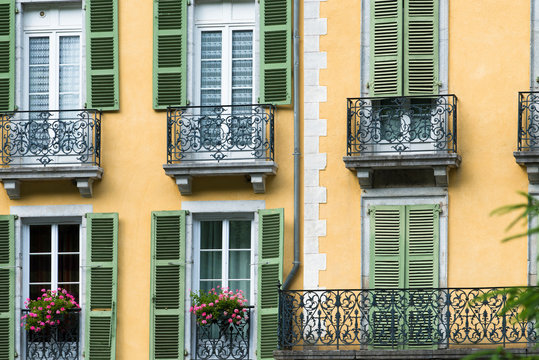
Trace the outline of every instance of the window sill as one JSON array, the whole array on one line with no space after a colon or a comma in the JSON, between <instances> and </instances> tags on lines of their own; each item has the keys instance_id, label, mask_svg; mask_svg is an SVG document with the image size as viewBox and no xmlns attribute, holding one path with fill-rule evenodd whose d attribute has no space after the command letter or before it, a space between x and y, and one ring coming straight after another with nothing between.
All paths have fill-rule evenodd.
<instances>
[{"instance_id":1,"label":"window sill","mask_svg":"<svg viewBox=\"0 0 539 360\"><path fill-rule=\"evenodd\" d=\"M92 189L93 181L101 179L103 174L103 169L97 165L64 166L13 166L0 168L0 178L8 195L11 200L21 199L20 184L22 182L49 181L68 180L73 180L79 190L81 196L87 198L92 197Z\"/></svg>"},{"instance_id":2,"label":"window sill","mask_svg":"<svg viewBox=\"0 0 539 360\"><path fill-rule=\"evenodd\" d=\"M190 195L192 192L192 179L197 177L214 176L212 177L225 176L233 176L244 175L249 176L255 193L265 193L265 177L276 174L278 166L274 161L258 160L246 160L244 161L229 161L225 162L209 161L183 161L177 164L163 164L166 175L174 178L181 195Z\"/></svg>"}]
</instances>

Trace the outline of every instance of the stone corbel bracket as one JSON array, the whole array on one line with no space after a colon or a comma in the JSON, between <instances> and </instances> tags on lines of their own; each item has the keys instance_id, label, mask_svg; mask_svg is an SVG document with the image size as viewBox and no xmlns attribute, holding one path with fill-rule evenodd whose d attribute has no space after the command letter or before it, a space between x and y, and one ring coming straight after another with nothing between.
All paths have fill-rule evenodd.
<instances>
[{"instance_id":1,"label":"stone corbel bracket","mask_svg":"<svg viewBox=\"0 0 539 360\"><path fill-rule=\"evenodd\" d=\"M404 170L427 169L432 169L435 185L439 187L447 187L449 183L449 169L460 167L461 159L460 155L453 153L426 153L404 154L400 155L396 154L387 154L383 155L377 154L370 155L348 156L342 157L346 167L356 173L361 188L366 189L373 187L373 183L374 173L379 170Z\"/></svg>"},{"instance_id":2,"label":"stone corbel bracket","mask_svg":"<svg viewBox=\"0 0 539 360\"><path fill-rule=\"evenodd\" d=\"M71 180L75 183L82 197L91 198L93 194L92 186L94 181L102 178L103 170L100 166L58 166L50 165L46 167L29 166L19 167L13 166L4 168L0 168L0 179L10 199L15 200L21 198L21 182L27 182L48 181Z\"/></svg>"},{"instance_id":3,"label":"stone corbel bracket","mask_svg":"<svg viewBox=\"0 0 539 360\"><path fill-rule=\"evenodd\" d=\"M265 180L267 176L272 176L276 174L278 167L274 161L257 160L253 161L240 161L218 162L192 161L186 161L176 164L164 164L163 167L166 175L174 178L181 195L192 195L192 183L194 178L209 176L215 177L222 176L232 176L245 175L249 176L254 192L258 194L265 193Z\"/></svg>"},{"instance_id":4,"label":"stone corbel bracket","mask_svg":"<svg viewBox=\"0 0 539 360\"><path fill-rule=\"evenodd\" d=\"M539 185L539 151L518 151L514 152L514 156L518 164L522 166L526 166L528 176L529 184L535 185Z\"/></svg>"}]
</instances>

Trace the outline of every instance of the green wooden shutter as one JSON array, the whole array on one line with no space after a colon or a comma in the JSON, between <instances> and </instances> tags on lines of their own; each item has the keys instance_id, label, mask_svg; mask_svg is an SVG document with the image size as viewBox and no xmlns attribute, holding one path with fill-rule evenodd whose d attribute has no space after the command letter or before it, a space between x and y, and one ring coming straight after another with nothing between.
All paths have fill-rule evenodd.
<instances>
[{"instance_id":1,"label":"green wooden shutter","mask_svg":"<svg viewBox=\"0 0 539 360\"><path fill-rule=\"evenodd\" d=\"M370 211L370 262L371 266L370 275L370 288L400 289L405 286L404 270L405 242L405 210L404 206L393 206L386 205L382 206L371 206Z\"/></svg>"},{"instance_id":2,"label":"green wooden shutter","mask_svg":"<svg viewBox=\"0 0 539 360\"><path fill-rule=\"evenodd\" d=\"M15 0L0 0L0 111L14 111L14 104L15 60Z\"/></svg>"},{"instance_id":3,"label":"green wooden shutter","mask_svg":"<svg viewBox=\"0 0 539 360\"><path fill-rule=\"evenodd\" d=\"M260 57L260 103L283 104L290 104L292 96L291 84L292 76L292 1L288 0L261 0L260 3Z\"/></svg>"},{"instance_id":4,"label":"green wooden shutter","mask_svg":"<svg viewBox=\"0 0 539 360\"><path fill-rule=\"evenodd\" d=\"M406 281L404 286L408 288L435 288L439 286L439 249L439 205L415 205L411 206L407 206L406 211L407 222L406 227L407 248L406 263Z\"/></svg>"},{"instance_id":5,"label":"green wooden shutter","mask_svg":"<svg viewBox=\"0 0 539 360\"><path fill-rule=\"evenodd\" d=\"M152 212L151 238L152 242L151 263L151 297L150 320L150 359L184 359L185 291L185 252L186 248L185 235L185 223L186 211L164 211L162 212Z\"/></svg>"},{"instance_id":6,"label":"green wooden shutter","mask_svg":"<svg viewBox=\"0 0 539 360\"><path fill-rule=\"evenodd\" d=\"M439 61L438 30L438 6L439 0L406 0L404 28L405 30L404 69L404 95L432 94L438 92L438 65Z\"/></svg>"},{"instance_id":7,"label":"green wooden shutter","mask_svg":"<svg viewBox=\"0 0 539 360\"><path fill-rule=\"evenodd\" d=\"M187 0L154 0L153 41L153 105L154 109L165 109L167 106L180 105L186 106L187 68Z\"/></svg>"},{"instance_id":8,"label":"green wooden shutter","mask_svg":"<svg viewBox=\"0 0 539 360\"><path fill-rule=\"evenodd\" d=\"M403 0L371 0L370 35L370 59L371 87L373 96L397 96L402 95L402 75L403 69L402 58L403 48L402 44L403 40Z\"/></svg>"},{"instance_id":9,"label":"green wooden shutter","mask_svg":"<svg viewBox=\"0 0 539 360\"><path fill-rule=\"evenodd\" d=\"M119 110L119 89L118 40L118 0L86 0L86 45L87 75L86 79L87 83L87 107L92 108L106 110Z\"/></svg>"},{"instance_id":10,"label":"green wooden shutter","mask_svg":"<svg viewBox=\"0 0 539 360\"><path fill-rule=\"evenodd\" d=\"M116 313L117 297L118 221L118 213L88 213L87 218L87 252L86 295L85 344L85 358L91 360L116 360Z\"/></svg>"},{"instance_id":11,"label":"green wooden shutter","mask_svg":"<svg viewBox=\"0 0 539 360\"><path fill-rule=\"evenodd\" d=\"M282 269L284 234L284 209L270 209L266 210L259 210L259 249L258 282L257 311L257 321L258 325L257 332L257 359L273 359L273 351L277 349L278 341L277 329L278 323L278 290L277 286L278 282L282 282Z\"/></svg>"},{"instance_id":12,"label":"green wooden shutter","mask_svg":"<svg viewBox=\"0 0 539 360\"><path fill-rule=\"evenodd\" d=\"M437 288L439 284L439 205L415 205L406 207L406 216L407 220L406 229L407 247L406 264L406 288L413 289ZM437 341L438 325L438 298L436 290L412 291L408 294L406 314L409 345L414 347L427 345ZM429 302L433 306L428 306Z\"/></svg>"},{"instance_id":13,"label":"green wooden shutter","mask_svg":"<svg viewBox=\"0 0 539 360\"><path fill-rule=\"evenodd\" d=\"M404 277L405 233L405 206L372 206L370 210L370 287L376 289L403 289L405 281ZM377 292L373 292L372 303L369 313L373 339L372 343L374 347L394 345L401 340L401 314L395 306L401 293L396 291L391 293L392 297L387 293L381 293L379 298Z\"/></svg>"},{"instance_id":14,"label":"green wooden shutter","mask_svg":"<svg viewBox=\"0 0 539 360\"><path fill-rule=\"evenodd\" d=\"M14 216L0 216L0 335L0 360L11 360L15 358L14 354L15 336L14 338L15 323L15 262Z\"/></svg>"}]
</instances>

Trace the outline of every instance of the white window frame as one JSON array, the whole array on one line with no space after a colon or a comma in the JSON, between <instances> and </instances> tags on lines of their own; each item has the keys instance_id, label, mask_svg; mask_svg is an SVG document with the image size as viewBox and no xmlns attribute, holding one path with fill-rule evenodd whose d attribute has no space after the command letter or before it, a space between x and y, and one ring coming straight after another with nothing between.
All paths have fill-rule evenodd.
<instances>
[{"instance_id":1,"label":"white window frame","mask_svg":"<svg viewBox=\"0 0 539 360\"><path fill-rule=\"evenodd\" d=\"M446 189L426 187L424 188L374 189L366 189L362 195L361 200L361 274L361 287L365 289L373 288L369 285L370 273L370 225L371 217L368 213L371 206L384 205L432 205L439 204L441 211L439 215L439 288L446 288L447 284L448 222L448 195Z\"/></svg>"},{"instance_id":2,"label":"white window frame","mask_svg":"<svg viewBox=\"0 0 539 360\"><path fill-rule=\"evenodd\" d=\"M19 11L16 15L15 19L16 35L16 59L15 102L18 106L20 110L29 110L29 75L28 66L29 52L28 35L52 33L52 29L56 32L62 35L67 34L78 35L80 38L80 88L79 109L82 109L86 98L86 49L85 18L84 14L85 0L16 0L16 7ZM24 15L28 6L32 6L29 11L33 11L39 8L46 10L57 9L73 9L80 10L81 14L81 21L80 26L74 27L68 27L70 26L42 29L33 28L29 29L25 29L24 22ZM53 109L51 102L48 109L57 110L59 106ZM55 102L59 103L59 95ZM59 86L57 86L57 93L59 93ZM49 93L49 100L51 97L51 93ZM49 82L49 90L51 85ZM57 69L59 73L59 66Z\"/></svg>"},{"instance_id":3,"label":"white window frame","mask_svg":"<svg viewBox=\"0 0 539 360\"><path fill-rule=\"evenodd\" d=\"M79 297L78 302L81 307L80 317L81 321L79 340L80 358L83 359L82 354L85 345L84 322L85 317L86 291L86 219L85 214L93 212L93 205L52 205L48 206L10 206L10 214L16 216L15 227L15 250L17 255L15 261L16 270L15 295L15 339L19 339L15 343L15 353L24 355L25 348L24 337L24 332L20 326L21 322L20 315L27 297L23 297L24 287L24 273L23 269L24 249L24 228L27 224L46 223L61 223L65 221L75 221L80 223L80 273Z\"/></svg>"},{"instance_id":4,"label":"white window frame","mask_svg":"<svg viewBox=\"0 0 539 360\"><path fill-rule=\"evenodd\" d=\"M195 215L193 219L194 258L193 285L193 291L198 291L200 282L200 266L195 266L200 264L200 229L202 221L222 221L223 230L222 235L222 245L221 249L222 253L222 279L225 286L228 286L228 282L229 248L229 229L230 221L238 220L243 221L250 221L251 223L250 270L250 282L251 280L250 293L245 295L249 301L249 305L253 305L254 293L254 289L256 281L254 267L251 265L255 262L254 255L253 246L256 241L254 237L256 233L254 226L254 218L253 213L235 213L230 215L222 214L203 214Z\"/></svg>"},{"instance_id":5,"label":"white window frame","mask_svg":"<svg viewBox=\"0 0 539 360\"><path fill-rule=\"evenodd\" d=\"M23 242L22 246L23 262L23 282L22 295L24 299L29 298L30 274L30 226L35 225L51 225L51 251L48 253L51 257L51 285L48 287L53 290L58 288L58 259L59 255L58 248L58 225L79 225L79 252L74 254L79 254L79 279L78 283L79 287L79 295L81 292L81 283L83 271L81 267L81 257L85 249L82 248L82 237L81 218L63 218L58 221L48 221L45 219L32 219L24 220L22 224L22 236ZM76 301L80 301L78 297Z\"/></svg>"},{"instance_id":6,"label":"white window frame","mask_svg":"<svg viewBox=\"0 0 539 360\"><path fill-rule=\"evenodd\" d=\"M59 47L60 37L69 36L78 36L81 42L82 31L77 32L72 30L68 31L64 30L36 31L32 30L30 31L25 31L24 38L24 67L27 71L23 72L24 80L24 92L26 96L23 103L25 109L30 109L29 96L30 98L29 85L30 76L29 71L29 44L30 38L45 37L49 37L49 104L48 109L53 110L60 110L59 97L60 97L59 80L60 67L59 58ZM79 58L80 69L79 76L79 96L78 105L73 110L82 109L82 89L83 85L82 78L82 67L83 55L80 51ZM79 51L82 47L82 41L79 46Z\"/></svg>"},{"instance_id":7,"label":"white window frame","mask_svg":"<svg viewBox=\"0 0 539 360\"><path fill-rule=\"evenodd\" d=\"M255 26L253 22L251 25L230 23L231 24L207 25L196 25L196 29L195 33L196 39L195 43L199 44L195 51L195 64L194 68L195 74L195 105L201 105L201 36L202 32L221 32L222 36L221 51L221 105L232 105L232 35L233 31L240 31L244 30L253 32L253 57L252 80L251 84L252 88L252 93L251 104L255 104L255 89L254 84L255 76L254 65L255 59L254 38Z\"/></svg>"},{"instance_id":8,"label":"white window frame","mask_svg":"<svg viewBox=\"0 0 539 360\"><path fill-rule=\"evenodd\" d=\"M259 223L258 210L267 208L264 200L240 200L238 201L182 201L181 206L182 210L186 210L189 212L186 218L186 274L185 315L185 347L191 358L195 358L195 352L194 343L196 339L195 327L190 320L192 315L189 311L191 304L189 289L195 289L195 271L198 265L195 261L195 225L196 221L211 219L217 216L225 217L229 219L238 216L244 216L247 214L252 217L251 270L254 274L254 280L251 286L251 296L248 303L249 306L254 306L251 312L250 321L250 354L254 359L257 343L257 327L256 304L258 293L258 231Z\"/></svg>"},{"instance_id":9,"label":"white window frame","mask_svg":"<svg viewBox=\"0 0 539 360\"><path fill-rule=\"evenodd\" d=\"M187 93L188 105L199 105L200 101L200 37L199 30L208 27L218 27L224 25L242 27L247 30L249 29L253 30L253 104L258 103L259 95L260 45L259 39L260 35L260 27L259 20L260 16L259 9L260 5L258 1L252 0L254 8L254 19L251 21L210 22L206 21L195 20L195 12L197 7L206 5L204 0L191 0L192 6L188 6L187 19L188 28L187 33L188 44L187 45L187 68L194 71L188 71L187 88ZM228 14L231 14L232 0L223 0L223 5ZM222 105L231 105L228 103L224 103L222 98ZM230 87L230 99L231 97L231 85ZM193 78L188 77L192 74ZM230 51L230 60L232 55Z\"/></svg>"}]
</instances>

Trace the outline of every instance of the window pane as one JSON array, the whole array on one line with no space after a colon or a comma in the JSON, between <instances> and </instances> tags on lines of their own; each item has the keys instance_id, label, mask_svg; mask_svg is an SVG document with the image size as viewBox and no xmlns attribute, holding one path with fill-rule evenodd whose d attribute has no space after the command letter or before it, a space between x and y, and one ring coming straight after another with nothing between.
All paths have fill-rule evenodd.
<instances>
[{"instance_id":1,"label":"window pane","mask_svg":"<svg viewBox=\"0 0 539 360\"><path fill-rule=\"evenodd\" d=\"M230 221L230 226L229 235L230 239L229 246L230 249L250 249L251 245L251 221Z\"/></svg>"},{"instance_id":2,"label":"window pane","mask_svg":"<svg viewBox=\"0 0 539 360\"><path fill-rule=\"evenodd\" d=\"M72 92L79 93L79 76L80 78L79 70L79 66L67 65L63 65L65 66L60 66L60 92Z\"/></svg>"},{"instance_id":3,"label":"window pane","mask_svg":"<svg viewBox=\"0 0 539 360\"><path fill-rule=\"evenodd\" d=\"M232 65L232 81L233 87L252 87L252 60L233 60Z\"/></svg>"},{"instance_id":4,"label":"window pane","mask_svg":"<svg viewBox=\"0 0 539 360\"><path fill-rule=\"evenodd\" d=\"M79 235L80 233L78 224L69 224L65 225L58 225L58 248L59 252L79 252Z\"/></svg>"},{"instance_id":5,"label":"window pane","mask_svg":"<svg viewBox=\"0 0 539 360\"><path fill-rule=\"evenodd\" d=\"M66 289L68 293L74 296L76 301L78 302L79 296L79 284L68 284L58 283L58 287L65 289Z\"/></svg>"},{"instance_id":6,"label":"window pane","mask_svg":"<svg viewBox=\"0 0 539 360\"><path fill-rule=\"evenodd\" d=\"M58 282L79 282L79 254L71 254L69 255L58 255Z\"/></svg>"},{"instance_id":7,"label":"window pane","mask_svg":"<svg viewBox=\"0 0 539 360\"><path fill-rule=\"evenodd\" d=\"M51 252L51 225L30 225L30 253Z\"/></svg>"},{"instance_id":8,"label":"window pane","mask_svg":"<svg viewBox=\"0 0 539 360\"><path fill-rule=\"evenodd\" d=\"M36 65L49 64L49 37L33 37L29 39L29 65Z\"/></svg>"},{"instance_id":9,"label":"window pane","mask_svg":"<svg viewBox=\"0 0 539 360\"><path fill-rule=\"evenodd\" d=\"M51 282L51 255L30 255L30 282Z\"/></svg>"},{"instance_id":10,"label":"window pane","mask_svg":"<svg viewBox=\"0 0 539 360\"><path fill-rule=\"evenodd\" d=\"M29 39L29 91L31 95L29 95L29 110L45 110L49 108L49 45L49 37L34 37Z\"/></svg>"},{"instance_id":11,"label":"window pane","mask_svg":"<svg viewBox=\"0 0 539 360\"><path fill-rule=\"evenodd\" d=\"M250 289L250 281L248 280L233 280L229 281L229 286L230 290L235 291L236 289L241 290L243 291L244 297L248 299L249 300ZM249 301L250 304L253 301Z\"/></svg>"},{"instance_id":12,"label":"window pane","mask_svg":"<svg viewBox=\"0 0 539 360\"><path fill-rule=\"evenodd\" d=\"M60 65L67 64L80 64L80 43L79 36L61 36L60 39Z\"/></svg>"},{"instance_id":13,"label":"window pane","mask_svg":"<svg viewBox=\"0 0 539 360\"><path fill-rule=\"evenodd\" d=\"M253 58L253 32L250 30L242 30L240 31L233 31L232 36L232 55L233 59L242 58Z\"/></svg>"},{"instance_id":14,"label":"window pane","mask_svg":"<svg viewBox=\"0 0 539 360\"><path fill-rule=\"evenodd\" d=\"M45 66L34 66L29 68L29 74L30 81L29 86L29 93L48 93L49 89L49 68ZM48 97L45 98L48 100Z\"/></svg>"},{"instance_id":15,"label":"window pane","mask_svg":"<svg viewBox=\"0 0 539 360\"><path fill-rule=\"evenodd\" d=\"M222 249L222 221L201 221L201 249Z\"/></svg>"},{"instance_id":16,"label":"window pane","mask_svg":"<svg viewBox=\"0 0 539 360\"><path fill-rule=\"evenodd\" d=\"M200 281L200 290L207 292L213 288L217 290L217 286L221 286L222 284L223 283L219 280L220 281Z\"/></svg>"},{"instance_id":17,"label":"window pane","mask_svg":"<svg viewBox=\"0 0 539 360\"><path fill-rule=\"evenodd\" d=\"M230 254L229 263L229 278L234 279L250 279L250 251L230 251L229 256Z\"/></svg>"},{"instance_id":18,"label":"window pane","mask_svg":"<svg viewBox=\"0 0 539 360\"><path fill-rule=\"evenodd\" d=\"M214 31L210 32L201 32L201 60L212 59L221 59L222 47L222 33L219 31Z\"/></svg>"},{"instance_id":19,"label":"window pane","mask_svg":"<svg viewBox=\"0 0 539 360\"><path fill-rule=\"evenodd\" d=\"M49 290L51 285L50 283L44 283L42 284L36 284L30 285L29 291L29 295L30 299L35 300L38 298L36 297L41 297L42 293L41 289Z\"/></svg>"},{"instance_id":20,"label":"window pane","mask_svg":"<svg viewBox=\"0 0 539 360\"><path fill-rule=\"evenodd\" d=\"M205 251L200 253L200 279L222 279L222 251Z\"/></svg>"},{"instance_id":21,"label":"window pane","mask_svg":"<svg viewBox=\"0 0 539 360\"><path fill-rule=\"evenodd\" d=\"M221 78L222 64L221 60L222 52L222 34L219 30L215 32L201 32L201 39L201 105L205 106L221 104Z\"/></svg>"}]
</instances>

